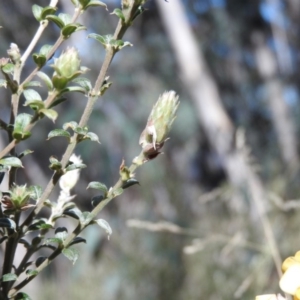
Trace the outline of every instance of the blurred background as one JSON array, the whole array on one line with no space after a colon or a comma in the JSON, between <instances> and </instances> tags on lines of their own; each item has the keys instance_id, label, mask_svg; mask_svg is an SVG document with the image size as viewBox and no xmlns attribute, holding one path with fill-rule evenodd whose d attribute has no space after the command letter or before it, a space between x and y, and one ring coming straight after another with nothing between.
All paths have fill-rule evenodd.
<instances>
[{"instance_id":1,"label":"blurred background","mask_svg":"<svg viewBox=\"0 0 300 300\"><path fill-rule=\"evenodd\" d=\"M113 85L98 102L89 123L89 130L98 134L102 145L83 141L76 150L87 167L81 171L81 178L74 191L77 196L74 200L82 210L91 210L91 199L96 193L85 188L90 181L100 181L111 187L117 180L122 157L128 164L141 151L138 141L152 106L163 91L174 90L179 94L181 103L169 140L164 147L164 153L138 170L136 176L141 185L132 187L105 208L100 217L108 221L114 231L109 241L101 228L87 228L83 235L87 240L87 245L78 245L81 256L74 266L62 256L26 289L34 299L76 299L173 300L254 299L255 295L279 292L277 271L280 266L280 255L283 260L300 249L299 234L299 137L300 124L299 85L299 44L300 7L297 0L156 0L149 0L145 6L147 10L126 33L124 39L135 46L125 48L116 55L108 74ZM17 148L18 153L29 148L35 153L24 158L25 169L18 173L19 183L39 184L44 188L50 178L49 157L54 155L60 158L66 147L66 141L58 138L46 141L48 132L72 120L78 121L86 103L86 97L79 95L68 95L68 101L57 107L59 117L55 124L45 118L33 130L33 136ZM79 50L83 65L91 70L86 76L94 83L105 55L101 45L86 37L88 33L112 34L118 21L116 16L108 14L121 3L111 0L107 2L109 13L102 8L89 9L79 21L89 29L76 33L58 51L74 45ZM0 5L0 52L2 58L13 41L24 52L38 26L31 12L32 0L1 0ZM50 24L35 50L39 50L42 45L54 43L59 34L57 26ZM6 90L1 88L0 118L7 122L10 114L10 97ZM73 13L73 6L70 0L60 0L59 12ZM29 59L22 79L34 68L33 60ZM1 149L7 143L7 136L3 131L0 141ZM33 2L45 7L49 2L40 0ZM45 66L44 71L51 75L51 68ZM55 202L58 189L50 197ZM45 96L47 92L40 87L39 92ZM21 107L21 111L29 112L28 108ZM270 227L274 235L268 236Z\"/></svg>"}]
</instances>

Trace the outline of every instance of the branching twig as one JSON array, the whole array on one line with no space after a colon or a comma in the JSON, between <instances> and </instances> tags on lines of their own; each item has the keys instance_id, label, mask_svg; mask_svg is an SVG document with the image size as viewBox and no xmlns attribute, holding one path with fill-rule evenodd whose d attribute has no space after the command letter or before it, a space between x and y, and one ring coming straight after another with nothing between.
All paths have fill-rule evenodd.
<instances>
[{"instance_id":1,"label":"branching twig","mask_svg":"<svg viewBox=\"0 0 300 300\"><path fill-rule=\"evenodd\" d=\"M33 279L57 257L61 253L63 249L67 248L74 238L80 234L89 224L82 225L80 222L78 225L65 241L62 247L58 247L40 266L35 269L36 274L28 277L22 281L9 292L9 296L12 297L22 288L26 285ZM93 209L91 213L91 217L93 218L115 197L111 196L103 200ZM115 189L121 188L123 183L121 177L120 177L116 184L113 186L112 191L117 190ZM138 165L134 163L132 163L128 170L132 173L137 169ZM143 152L141 152L138 158L142 159L144 156Z\"/></svg>"},{"instance_id":2,"label":"branching twig","mask_svg":"<svg viewBox=\"0 0 300 300\"><path fill-rule=\"evenodd\" d=\"M12 125L14 122L14 120L17 114L16 104L18 107L19 99L19 98L23 90L25 84L26 84L31 81L33 77L34 77L41 68L42 67L36 67L30 74L20 85L18 91L18 93L12 95L13 111L14 118L12 118L11 123ZM47 55L46 60L48 61L59 47L62 43L64 41L64 37L61 35L51 49ZM0 158L1 158L6 155L16 146L18 140L12 139L10 143L0 152ZM79 16L81 12L81 10L77 8L76 8L74 12L74 14L72 18L72 22L75 22ZM35 123L31 123L27 129L31 129L30 130L34 127Z\"/></svg>"}]
</instances>

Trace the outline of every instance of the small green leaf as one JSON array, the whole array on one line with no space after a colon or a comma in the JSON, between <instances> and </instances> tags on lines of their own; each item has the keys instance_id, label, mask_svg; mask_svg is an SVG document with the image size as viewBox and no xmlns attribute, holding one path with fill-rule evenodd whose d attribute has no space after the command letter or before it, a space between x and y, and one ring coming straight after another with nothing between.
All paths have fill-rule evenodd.
<instances>
[{"instance_id":1,"label":"small green leaf","mask_svg":"<svg viewBox=\"0 0 300 300\"><path fill-rule=\"evenodd\" d=\"M43 72L39 71L36 75L43 80L43 81L46 85L48 89L48 90L52 90L53 89L53 85L51 80L49 76Z\"/></svg>"},{"instance_id":2,"label":"small green leaf","mask_svg":"<svg viewBox=\"0 0 300 300\"><path fill-rule=\"evenodd\" d=\"M112 36L110 35L106 36L102 36L94 33L92 33L87 36L89 38L90 38L94 39L99 42L104 46L105 49L109 43L109 41L108 37L112 38Z\"/></svg>"},{"instance_id":3,"label":"small green leaf","mask_svg":"<svg viewBox=\"0 0 300 300\"><path fill-rule=\"evenodd\" d=\"M36 201L41 197L42 193L42 188L40 186L34 185L29 187L30 195L31 198Z\"/></svg>"},{"instance_id":4,"label":"small green leaf","mask_svg":"<svg viewBox=\"0 0 300 300\"><path fill-rule=\"evenodd\" d=\"M54 88L58 90L59 91L63 90L63 88L64 90L69 81L69 78L62 76L55 75L52 77L52 81Z\"/></svg>"},{"instance_id":5,"label":"small green leaf","mask_svg":"<svg viewBox=\"0 0 300 300\"><path fill-rule=\"evenodd\" d=\"M50 163L59 163L59 161L55 156L51 156L49 159Z\"/></svg>"},{"instance_id":6,"label":"small green leaf","mask_svg":"<svg viewBox=\"0 0 300 300\"><path fill-rule=\"evenodd\" d=\"M145 11L145 8L143 6L139 6L136 11L132 18L132 22L134 20Z\"/></svg>"},{"instance_id":7,"label":"small green leaf","mask_svg":"<svg viewBox=\"0 0 300 300\"><path fill-rule=\"evenodd\" d=\"M4 282L13 281L17 279L17 275L13 273L6 273L8 274L4 274L2 277L2 281Z\"/></svg>"},{"instance_id":8,"label":"small green leaf","mask_svg":"<svg viewBox=\"0 0 300 300\"><path fill-rule=\"evenodd\" d=\"M23 167L22 163L20 159L16 157L14 157L10 156L12 157L5 157L1 159L0 160L0 165L5 166L7 166L19 168L21 167L22 169Z\"/></svg>"},{"instance_id":9,"label":"small green leaf","mask_svg":"<svg viewBox=\"0 0 300 300\"><path fill-rule=\"evenodd\" d=\"M92 132L88 132L86 135L86 139L88 139L92 141L94 141L100 144L99 138L96 134Z\"/></svg>"},{"instance_id":10,"label":"small green leaf","mask_svg":"<svg viewBox=\"0 0 300 300\"><path fill-rule=\"evenodd\" d=\"M82 8L85 9L86 5L91 1L89 0L79 0L79 2Z\"/></svg>"},{"instance_id":11,"label":"small green leaf","mask_svg":"<svg viewBox=\"0 0 300 300\"><path fill-rule=\"evenodd\" d=\"M76 204L73 202L68 202L64 204L64 208L67 209L71 209L76 207Z\"/></svg>"},{"instance_id":12,"label":"small green leaf","mask_svg":"<svg viewBox=\"0 0 300 300\"><path fill-rule=\"evenodd\" d=\"M29 87L41 87L41 83L38 81L31 81L29 82L24 85L24 89L27 89Z\"/></svg>"},{"instance_id":13,"label":"small green leaf","mask_svg":"<svg viewBox=\"0 0 300 300\"><path fill-rule=\"evenodd\" d=\"M39 111L45 107L45 103L43 101L39 100L27 100L24 104L24 106L28 106L35 111Z\"/></svg>"},{"instance_id":14,"label":"small green leaf","mask_svg":"<svg viewBox=\"0 0 300 300\"><path fill-rule=\"evenodd\" d=\"M62 35L66 38L68 38L72 33L82 30L86 30L87 28L78 23L69 23L71 24L67 24L62 30Z\"/></svg>"},{"instance_id":15,"label":"small green leaf","mask_svg":"<svg viewBox=\"0 0 300 300\"><path fill-rule=\"evenodd\" d=\"M62 165L55 157L51 156L49 160L50 162L49 168L52 170L53 170L57 171L62 169Z\"/></svg>"},{"instance_id":16,"label":"small green leaf","mask_svg":"<svg viewBox=\"0 0 300 300\"><path fill-rule=\"evenodd\" d=\"M42 235L41 236L37 236L33 238L31 244L32 242L32 246L36 246L40 244L42 240L43 240Z\"/></svg>"},{"instance_id":17,"label":"small green leaf","mask_svg":"<svg viewBox=\"0 0 300 300\"><path fill-rule=\"evenodd\" d=\"M63 129L66 130L69 128L71 128L73 130L78 127L78 123L74 121L70 121L72 122L68 122L63 124Z\"/></svg>"},{"instance_id":18,"label":"small green leaf","mask_svg":"<svg viewBox=\"0 0 300 300\"><path fill-rule=\"evenodd\" d=\"M111 43L112 47L113 47L117 50L121 50L123 48L127 46L134 46L131 43L126 41L125 43L123 40L113 40Z\"/></svg>"},{"instance_id":19,"label":"small green leaf","mask_svg":"<svg viewBox=\"0 0 300 300\"><path fill-rule=\"evenodd\" d=\"M13 229L14 231L16 228L16 224L12 219L6 218L0 218L0 227Z\"/></svg>"},{"instance_id":20,"label":"small green leaf","mask_svg":"<svg viewBox=\"0 0 300 300\"><path fill-rule=\"evenodd\" d=\"M68 209L63 212L63 214L69 216L78 220L82 218L82 213L77 207L73 207L75 208Z\"/></svg>"},{"instance_id":21,"label":"small green leaf","mask_svg":"<svg viewBox=\"0 0 300 300\"><path fill-rule=\"evenodd\" d=\"M37 54L38 53L33 53L32 56L34 61L39 68L43 67L45 65L46 61L47 60L45 55Z\"/></svg>"},{"instance_id":22,"label":"small green leaf","mask_svg":"<svg viewBox=\"0 0 300 300\"><path fill-rule=\"evenodd\" d=\"M66 172L78 169L82 169L87 167L86 166L85 164L78 164L72 163L74 164L71 164L64 170L68 171Z\"/></svg>"},{"instance_id":23,"label":"small green leaf","mask_svg":"<svg viewBox=\"0 0 300 300\"><path fill-rule=\"evenodd\" d=\"M39 93L32 89L26 89L28 90L24 90L23 94L27 101L33 101L37 100L42 101L42 99Z\"/></svg>"},{"instance_id":24,"label":"small green leaf","mask_svg":"<svg viewBox=\"0 0 300 300\"><path fill-rule=\"evenodd\" d=\"M23 292L19 292L15 297L14 300L31 300L31 299L27 294Z\"/></svg>"},{"instance_id":25,"label":"small green leaf","mask_svg":"<svg viewBox=\"0 0 300 300\"><path fill-rule=\"evenodd\" d=\"M94 216L92 213L88 212L82 212L82 214L80 220L81 224L85 225L85 226L89 224L91 224L89 223L93 220Z\"/></svg>"},{"instance_id":26,"label":"small green leaf","mask_svg":"<svg viewBox=\"0 0 300 300\"><path fill-rule=\"evenodd\" d=\"M77 260L79 256L79 252L76 249L72 248L66 248L62 250L62 254L71 261L72 261L73 265L74 265Z\"/></svg>"},{"instance_id":27,"label":"small green leaf","mask_svg":"<svg viewBox=\"0 0 300 300\"><path fill-rule=\"evenodd\" d=\"M107 7L108 6L104 3L100 1L91 1L85 6L85 10L86 9L90 7L97 6L101 6L105 7L106 10L108 10Z\"/></svg>"},{"instance_id":28,"label":"small green leaf","mask_svg":"<svg viewBox=\"0 0 300 300\"><path fill-rule=\"evenodd\" d=\"M29 227L28 230L31 231L39 230L44 229L48 229L53 228L53 226L49 224L45 223L48 221L45 219L37 219L39 220L35 220Z\"/></svg>"},{"instance_id":29,"label":"small green leaf","mask_svg":"<svg viewBox=\"0 0 300 300\"><path fill-rule=\"evenodd\" d=\"M54 122L55 122L56 118L57 120L58 114L55 110L51 109L41 109L40 108L39 113L44 115L50 119Z\"/></svg>"},{"instance_id":30,"label":"small green leaf","mask_svg":"<svg viewBox=\"0 0 300 300\"><path fill-rule=\"evenodd\" d=\"M87 126L83 127L78 126L73 130L80 135L86 136L84 135L86 135L88 130Z\"/></svg>"},{"instance_id":31,"label":"small green leaf","mask_svg":"<svg viewBox=\"0 0 300 300\"><path fill-rule=\"evenodd\" d=\"M134 178L132 178L128 180L123 183L122 188L125 189L133 185L138 184L139 184L139 181Z\"/></svg>"},{"instance_id":32,"label":"small green leaf","mask_svg":"<svg viewBox=\"0 0 300 300\"><path fill-rule=\"evenodd\" d=\"M100 143L99 140L98 136L94 133L90 132L87 132L88 128L87 127L83 128L77 127L74 131L80 135L77 137L77 141L78 143L82 141L87 140L95 141L99 143Z\"/></svg>"},{"instance_id":33,"label":"small green leaf","mask_svg":"<svg viewBox=\"0 0 300 300\"><path fill-rule=\"evenodd\" d=\"M27 278L38 275L38 271L36 270L31 270L30 269L26 270L26 272Z\"/></svg>"},{"instance_id":34,"label":"small green leaf","mask_svg":"<svg viewBox=\"0 0 300 300\"><path fill-rule=\"evenodd\" d=\"M111 234L112 234L112 230L108 222L102 219L97 219L99 220L94 220L93 223L95 223L99 225L99 226L105 230L108 236L108 240Z\"/></svg>"},{"instance_id":35,"label":"small green leaf","mask_svg":"<svg viewBox=\"0 0 300 300\"><path fill-rule=\"evenodd\" d=\"M76 31L77 27L77 26L73 24L69 24L67 25L63 28L61 32L62 32L63 37L66 38L70 37L70 35Z\"/></svg>"},{"instance_id":36,"label":"small green leaf","mask_svg":"<svg viewBox=\"0 0 300 300\"><path fill-rule=\"evenodd\" d=\"M123 23L125 22L125 18L123 13L121 9L117 8L115 9L114 10L111 14L115 14L116 15L121 19Z\"/></svg>"},{"instance_id":37,"label":"small green leaf","mask_svg":"<svg viewBox=\"0 0 300 300\"><path fill-rule=\"evenodd\" d=\"M30 131L22 131L14 130L13 133L13 138L17 140L18 141L24 140L28 139L31 135Z\"/></svg>"},{"instance_id":38,"label":"small green leaf","mask_svg":"<svg viewBox=\"0 0 300 300\"><path fill-rule=\"evenodd\" d=\"M38 267L48 258L46 257L38 257L35 262L36 267Z\"/></svg>"},{"instance_id":39,"label":"small green leaf","mask_svg":"<svg viewBox=\"0 0 300 300\"><path fill-rule=\"evenodd\" d=\"M69 245L69 246L80 243L86 243L86 239L79 237L75 237Z\"/></svg>"},{"instance_id":40,"label":"small green leaf","mask_svg":"<svg viewBox=\"0 0 300 300\"><path fill-rule=\"evenodd\" d=\"M53 15L49 15L45 17L47 18L46 19L53 22L61 29L65 26L64 22L60 17Z\"/></svg>"},{"instance_id":41,"label":"small green leaf","mask_svg":"<svg viewBox=\"0 0 300 300\"><path fill-rule=\"evenodd\" d=\"M48 207L52 209L52 208L57 206L57 203L55 203L51 201L48 199L46 199L44 203L44 206L47 207Z\"/></svg>"},{"instance_id":42,"label":"small green leaf","mask_svg":"<svg viewBox=\"0 0 300 300\"><path fill-rule=\"evenodd\" d=\"M14 70L14 64L10 63L7 63L5 66L1 67L2 71L7 74L13 74Z\"/></svg>"},{"instance_id":43,"label":"small green leaf","mask_svg":"<svg viewBox=\"0 0 300 300\"><path fill-rule=\"evenodd\" d=\"M58 227L55 231L55 238L57 238L63 241L67 238L68 234L68 231L66 227Z\"/></svg>"},{"instance_id":44,"label":"small green leaf","mask_svg":"<svg viewBox=\"0 0 300 300\"><path fill-rule=\"evenodd\" d=\"M87 93L85 92L87 92L85 88L77 86L69 86L71 87L67 87L63 89L60 91L59 95L61 95L68 92L79 92L85 94Z\"/></svg>"},{"instance_id":45,"label":"small green leaf","mask_svg":"<svg viewBox=\"0 0 300 300\"><path fill-rule=\"evenodd\" d=\"M93 207L95 207L106 198L102 195L97 195L93 197L92 196L91 203Z\"/></svg>"},{"instance_id":46,"label":"small green leaf","mask_svg":"<svg viewBox=\"0 0 300 300\"><path fill-rule=\"evenodd\" d=\"M112 85L112 82L108 81L109 77L108 75L103 82L100 90L100 95L103 95L108 88Z\"/></svg>"},{"instance_id":47,"label":"small green leaf","mask_svg":"<svg viewBox=\"0 0 300 300\"><path fill-rule=\"evenodd\" d=\"M107 193L108 190L106 185L100 182L92 181L94 182L90 182L87 187L87 189L91 188L92 189L96 189L101 191L105 193Z\"/></svg>"},{"instance_id":48,"label":"small green leaf","mask_svg":"<svg viewBox=\"0 0 300 300\"><path fill-rule=\"evenodd\" d=\"M51 131L50 131L48 135L48 140L54 137L66 137L70 142L70 138L71 136L69 132L65 130L61 129L55 129Z\"/></svg>"},{"instance_id":49,"label":"small green leaf","mask_svg":"<svg viewBox=\"0 0 300 300\"><path fill-rule=\"evenodd\" d=\"M14 128L13 135L15 131L21 132L25 131L25 128L30 124L32 117L33 116L25 113L20 113L22 114L17 115L14 126Z\"/></svg>"},{"instance_id":50,"label":"small green leaf","mask_svg":"<svg viewBox=\"0 0 300 300\"><path fill-rule=\"evenodd\" d=\"M58 98L54 101L53 102L49 107L50 108L54 107L63 102L67 100L68 99L64 97L60 97Z\"/></svg>"},{"instance_id":51,"label":"small green leaf","mask_svg":"<svg viewBox=\"0 0 300 300\"><path fill-rule=\"evenodd\" d=\"M47 245L52 243L60 245L64 242L59 238L48 238L47 240L46 238L45 245Z\"/></svg>"},{"instance_id":52,"label":"small green leaf","mask_svg":"<svg viewBox=\"0 0 300 300\"><path fill-rule=\"evenodd\" d=\"M47 229L51 229L54 227L50 224L43 224L39 225L39 228L38 229L42 230Z\"/></svg>"},{"instance_id":53,"label":"small green leaf","mask_svg":"<svg viewBox=\"0 0 300 300\"><path fill-rule=\"evenodd\" d=\"M112 196L115 197L116 197L122 194L124 190L121 188L116 188L118 189L114 189L112 193Z\"/></svg>"},{"instance_id":54,"label":"small green leaf","mask_svg":"<svg viewBox=\"0 0 300 300\"><path fill-rule=\"evenodd\" d=\"M31 154L32 152L33 154L33 151L29 149L27 149L25 150L18 155L19 160L20 159L27 155Z\"/></svg>"},{"instance_id":55,"label":"small green leaf","mask_svg":"<svg viewBox=\"0 0 300 300\"><path fill-rule=\"evenodd\" d=\"M43 9L41 13L41 18L43 21L46 17L46 16L54 14L57 10L57 7L48 6L44 8Z\"/></svg>"},{"instance_id":56,"label":"small green leaf","mask_svg":"<svg viewBox=\"0 0 300 300\"><path fill-rule=\"evenodd\" d=\"M32 11L35 18L39 23L42 19L41 15L43 8L41 6L34 4L32 7Z\"/></svg>"},{"instance_id":57,"label":"small green leaf","mask_svg":"<svg viewBox=\"0 0 300 300\"><path fill-rule=\"evenodd\" d=\"M84 66L80 66L80 72L83 74L89 71L90 69ZM73 77L72 80L74 79Z\"/></svg>"},{"instance_id":58,"label":"small green leaf","mask_svg":"<svg viewBox=\"0 0 300 300\"><path fill-rule=\"evenodd\" d=\"M125 41L125 42L122 41L119 45L119 49L121 49L127 46L132 47L133 45L129 42Z\"/></svg>"},{"instance_id":59,"label":"small green leaf","mask_svg":"<svg viewBox=\"0 0 300 300\"><path fill-rule=\"evenodd\" d=\"M72 19L72 18L69 14L61 13L57 16L63 21L65 27L66 25L71 23Z\"/></svg>"},{"instance_id":60,"label":"small green leaf","mask_svg":"<svg viewBox=\"0 0 300 300\"><path fill-rule=\"evenodd\" d=\"M44 55L46 58L53 47L53 45L47 44L46 44L42 46L40 50L39 54Z\"/></svg>"},{"instance_id":61,"label":"small green leaf","mask_svg":"<svg viewBox=\"0 0 300 300\"><path fill-rule=\"evenodd\" d=\"M89 79L82 77L78 77L80 78L76 78L73 80L71 81L79 85L84 88L86 92L90 91L92 89L92 85Z\"/></svg>"}]
</instances>

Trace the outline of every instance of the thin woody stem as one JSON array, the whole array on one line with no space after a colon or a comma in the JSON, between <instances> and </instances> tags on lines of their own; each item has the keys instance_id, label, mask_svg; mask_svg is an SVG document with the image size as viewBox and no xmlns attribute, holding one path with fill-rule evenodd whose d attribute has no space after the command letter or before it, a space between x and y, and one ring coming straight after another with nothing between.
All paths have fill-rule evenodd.
<instances>
[{"instance_id":1,"label":"thin woody stem","mask_svg":"<svg viewBox=\"0 0 300 300\"><path fill-rule=\"evenodd\" d=\"M11 122L9 123L13 124L16 116L17 115L17 111L19 104L19 98L23 90L25 85L32 80L32 79L37 73L41 68L42 67L36 67L20 85L17 93L13 94L12 97L12 115ZM61 34L60 36L47 55L46 60L48 61L63 42L65 40L63 36ZM17 145L18 141L14 139L11 139L10 143L0 152L0 159L4 156L6 155ZM77 8L76 7L74 14L72 18L72 22L75 22L78 18L81 12L81 10ZM32 125L30 129L34 128L32 127L36 124Z\"/></svg>"},{"instance_id":2,"label":"thin woody stem","mask_svg":"<svg viewBox=\"0 0 300 300\"><path fill-rule=\"evenodd\" d=\"M88 121L93 110L95 104L98 99L98 95L101 88L102 84L105 79L108 69L114 56L117 52L112 48L107 49L103 64L99 73L99 75L95 83L94 88L89 97L87 104L80 121L78 125L82 127L86 125ZM47 200L53 189L57 181L56 178L56 174L54 174L48 184L41 197L37 203L35 210L27 217L23 224L23 231L26 231L28 226L36 215L39 213L43 206L45 201ZM61 160L62 168L65 168L77 144L77 138L78 134L74 133L74 134ZM128 27L124 25L119 20L114 36L117 39L121 39L125 32L124 27L127 29Z\"/></svg>"},{"instance_id":3,"label":"thin woody stem","mask_svg":"<svg viewBox=\"0 0 300 300\"><path fill-rule=\"evenodd\" d=\"M77 236L91 223L83 224L79 223L72 233L68 237L64 242L62 246L55 249L49 257L38 267L34 270L37 272L35 275L28 277L22 281L9 292L9 296L12 297L22 288L26 285L33 279L55 259L61 253L63 249L66 249L76 236ZM111 200L115 198L114 196L109 196L103 200L92 210L91 215L93 219ZM116 190L122 187L123 183L121 177L120 177L116 184L113 186L112 191ZM132 163L129 168L131 174L141 165L135 164L137 163ZM142 161L145 156L142 151L138 157L138 160Z\"/></svg>"},{"instance_id":4,"label":"thin woody stem","mask_svg":"<svg viewBox=\"0 0 300 300\"><path fill-rule=\"evenodd\" d=\"M79 235L90 223L93 219L111 200L117 196L117 193L113 192L120 188L121 188L124 182L120 178L108 194L107 198L98 204L91 212L91 219L85 223L79 223L75 229L62 244L58 246L44 262L35 269L36 273L27 277L8 292L7 288L5 291L5 295L7 295L11 298L15 296L19 290L33 279L59 255L62 251L68 247L75 237ZM112 47L108 47L106 50L105 58L97 79L93 88L89 95L86 107L81 117L79 124L81 127L86 126L96 102L101 95L101 89L111 62L118 50ZM52 177L42 195L38 200L35 208L29 215L19 228L19 235L15 238L16 242L28 231L28 227L43 207L45 202L48 198L61 175L61 173L55 172ZM131 24L131 17L137 8L135 3L132 7L127 9L126 23L125 21L120 19L114 34L114 39L118 40L122 38L127 29ZM78 134L75 132L61 160L62 170L65 168L69 161L69 159L77 144ZM20 86L20 90L22 90L25 84L29 82L37 72L39 68L36 68L24 81ZM63 40L62 35L53 47L48 56L47 59L53 54ZM143 163L138 164L134 161L129 169L132 174L136 168ZM145 156L142 151L139 157L141 162L145 162L141 159ZM6 153L7 149L5 149L0 153L0 157ZM13 140L11 144L12 144L17 142ZM80 10L78 10L78 15L79 17ZM14 146L9 145L12 149ZM35 123L33 123L31 128L33 127Z\"/></svg>"}]
</instances>

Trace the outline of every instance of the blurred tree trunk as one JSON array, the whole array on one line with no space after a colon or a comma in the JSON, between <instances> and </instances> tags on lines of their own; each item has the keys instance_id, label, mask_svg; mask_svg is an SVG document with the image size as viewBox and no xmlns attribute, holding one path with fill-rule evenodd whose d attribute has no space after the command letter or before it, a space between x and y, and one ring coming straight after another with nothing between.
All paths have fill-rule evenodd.
<instances>
[{"instance_id":1,"label":"blurred tree trunk","mask_svg":"<svg viewBox=\"0 0 300 300\"><path fill-rule=\"evenodd\" d=\"M287 2L289 15L293 18L296 19L299 17L300 11L299 1L297 0L288 0Z\"/></svg>"},{"instance_id":2,"label":"blurred tree trunk","mask_svg":"<svg viewBox=\"0 0 300 300\"><path fill-rule=\"evenodd\" d=\"M269 48L265 43L265 39L260 33L256 32L253 36L253 41L256 48L255 50L257 67L260 74L265 83L269 106L272 116L273 125L275 129L282 157L289 170L295 172L299 166L299 159L297 151L297 139L293 122L288 107L283 96L283 87L277 75L277 69L276 60L273 54Z\"/></svg>"},{"instance_id":3,"label":"blurred tree trunk","mask_svg":"<svg viewBox=\"0 0 300 300\"><path fill-rule=\"evenodd\" d=\"M280 0L267 0L268 4L277 12L276 17L276 21L271 19L270 25L273 37L274 43L274 49L275 51L279 69L281 73L286 75L291 74L293 66L292 65L292 61L290 49L288 42L287 32L286 31L284 11L279 9L281 5ZM298 5L299 7L299 2Z\"/></svg>"},{"instance_id":4,"label":"blurred tree trunk","mask_svg":"<svg viewBox=\"0 0 300 300\"><path fill-rule=\"evenodd\" d=\"M198 47L196 41L186 17L182 3L178 0L173 0L170 4L157 0L158 5L168 34L175 53L177 62L179 66L182 79L187 88L196 107L200 123L203 127L206 134L211 144L220 157L231 181L238 184L241 180L242 168L231 168L227 162L231 161L234 153L235 131L234 127L225 110L221 101L217 86L207 67L201 51Z\"/></svg>"},{"instance_id":5,"label":"blurred tree trunk","mask_svg":"<svg viewBox=\"0 0 300 300\"><path fill-rule=\"evenodd\" d=\"M257 220L257 214L262 222L264 233L275 263L278 274L281 275L281 260L274 236L268 219L265 212L265 190L259 178L248 163L247 156L243 150L243 141L240 139L235 140L235 129L222 104L221 98L216 84L209 71L200 48L198 46L187 18L182 2L179 0L173 0L168 4L161 0L157 0L156 2L176 56L182 79L188 90L197 110L199 120L212 146L219 155L222 161L230 181L235 187L249 195L251 200L250 214L253 220ZM233 204L236 210L239 205L245 214L245 209L250 210L246 206L236 201ZM255 226L262 227L256 221Z\"/></svg>"}]
</instances>

